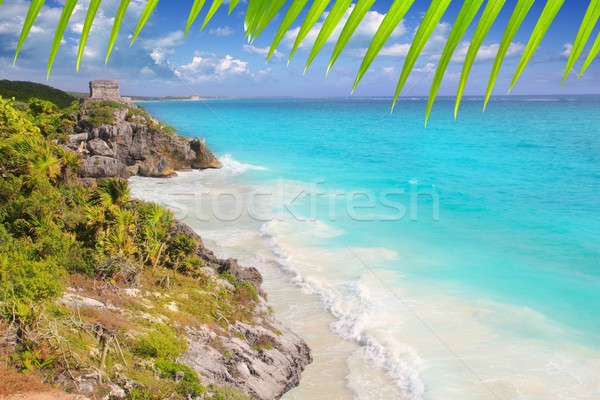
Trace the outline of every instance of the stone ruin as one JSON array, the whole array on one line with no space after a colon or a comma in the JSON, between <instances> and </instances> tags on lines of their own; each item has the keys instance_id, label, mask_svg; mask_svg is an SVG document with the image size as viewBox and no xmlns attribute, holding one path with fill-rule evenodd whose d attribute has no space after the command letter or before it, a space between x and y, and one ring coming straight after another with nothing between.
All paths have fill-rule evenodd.
<instances>
[{"instance_id":1,"label":"stone ruin","mask_svg":"<svg viewBox=\"0 0 600 400\"><path fill-rule=\"evenodd\" d=\"M114 80L95 80L90 82L90 100L95 101L106 101L106 100L124 103L128 103L128 104L132 102L131 98L125 97L121 97L119 93L119 82Z\"/></svg>"}]
</instances>

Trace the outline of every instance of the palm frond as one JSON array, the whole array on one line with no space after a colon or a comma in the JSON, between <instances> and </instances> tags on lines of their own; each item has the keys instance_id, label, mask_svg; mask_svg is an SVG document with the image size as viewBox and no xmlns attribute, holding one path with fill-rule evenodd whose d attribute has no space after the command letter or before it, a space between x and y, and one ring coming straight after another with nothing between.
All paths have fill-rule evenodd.
<instances>
[{"instance_id":1,"label":"palm frond","mask_svg":"<svg viewBox=\"0 0 600 400\"><path fill-rule=\"evenodd\" d=\"M509 92L511 91L534 53L537 49L541 41L562 5L563 5L565 0L548 0L538 20L535 26L529 41L518 65L509 88Z\"/></svg>"},{"instance_id":2,"label":"palm frond","mask_svg":"<svg viewBox=\"0 0 600 400\"><path fill-rule=\"evenodd\" d=\"M92 26L94 20L101 2L101 0L91 0L86 16L79 44L78 53L77 58L76 71L79 71L81 62Z\"/></svg>"},{"instance_id":3,"label":"palm frond","mask_svg":"<svg viewBox=\"0 0 600 400\"><path fill-rule=\"evenodd\" d=\"M132 37L130 47L135 41L142 29L144 27L151 15L158 3L158 0L148 0L141 15Z\"/></svg>"},{"instance_id":4,"label":"palm frond","mask_svg":"<svg viewBox=\"0 0 600 400\"><path fill-rule=\"evenodd\" d=\"M478 52L485 38L496 19L499 13L505 4L507 0L489 0L476 29L469 47L463 66L456 97L455 106L454 117L456 120L461 101L471 68L474 62Z\"/></svg>"},{"instance_id":5,"label":"palm frond","mask_svg":"<svg viewBox=\"0 0 600 400\"><path fill-rule=\"evenodd\" d=\"M49 79L50 73L57 53L60 46L67 26L76 4L77 4L77 0L67 0L63 9L55 34L50 53L47 70L47 79Z\"/></svg>"},{"instance_id":6,"label":"palm frond","mask_svg":"<svg viewBox=\"0 0 600 400\"><path fill-rule=\"evenodd\" d=\"M236 8L239 3L240 0L230 0L229 11L228 9L228 14L231 14L235 8Z\"/></svg>"},{"instance_id":7,"label":"palm frond","mask_svg":"<svg viewBox=\"0 0 600 400\"><path fill-rule=\"evenodd\" d=\"M201 27L201 30L205 29L204 28L212 18L216 12L220 7L222 4L223 0L213 0L213 2L209 10Z\"/></svg>"},{"instance_id":8,"label":"palm frond","mask_svg":"<svg viewBox=\"0 0 600 400\"><path fill-rule=\"evenodd\" d=\"M192 8L188 17L187 23L184 32L184 36L187 36L188 33L195 20L196 20L205 3L205 0L194 0L194 2Z\"/></svg>"},{"instance_id":9,"label":"palm frond","mask_svg":"<svg viewBox=\"0 0 600 400\"><path fill-rule=\"evenodd\" d=\"M333 65L350 39L362 20L363 20L366 14L373 5L376 0L358 0L354 8L342 30L331 55L327 70L327 74L329 73Z\"/></svg>"},{"instance_id":10,"label":"palm frond","mask_svg":"<svg viewBox=\"0 0 600 400\"><path fill-rule=\"evenodd\" d=\"M450 4L452 0L434 0L426 12L414 38L404 63L400 78L397 85L394 97L392 108L394 107L399 95L403 88L418 58L435 29L438 25L443 15Z\"/></svg>"},{"instance_id":11,"label":"palm frond","mask_svg":"<svg viewBox=\"0 0 600 400\"><path fill-rule=\"evenodd\" d=\"M571 50L563 76L562 85L564 83L569 73L578 59L594 28L600 16L600 0L592 0L587 10Z\"/></svg>"},{"instance_id":12,"label":"palm frond","mask_svg":"<svg viewBox=\"0 0 600 400\"><path fill-rule=\"evenodd\" d=\"M325 10L330 1L331 0L314 0L313 4L310 8L301 26L297 36L290 53L288 61L289 62L298 48L301 43L318 20L321 16Z\"/></svg>"},{"instance_id":13,"label":"palm frond","mask_svg":"<svg viewBox=\"0 0 600 400\"><path fill-rule=\"evenodd\" d=\"M24 23L18 42L13 62L13 66L16 62L17 58L24 43L33 25L35 20L44 4L44 0L32 0L31 4L26 17Z\"/></svg>"},{"instance_id":14,"label":"palm frond","mask_svg":"<svg viewBox=\"0 0 600 400\"><path fill-rule=\"evenodd\" d=\"M353 1L351 0L337 0L328 14L320 30L311 50L303 72L306 72L313 60L320 51L335 29L338 25L344 14Z\"/></svg>"},{"instance_id":15,"label":"palm frond","mask_svg":"<svg viewBox=\"0 0 600 400\"><path fill-rule=\"evenodd\" d=\"M244 25L245 35L251 41L262 35L268 27L275 26L267 61L271 58L286 35L294 31L298 32L290 49L288 63L293 58L310 33L316 39L308 53L305 70L312 64L315 58L327 48L334 32L340 32L330 53L327 68L328 74L354 36L370 11L374 10L375 0L348 0L249 0L245 8ZM458 84L454 114L456 118L468 79L479 50L501 11L510 3L505 0L463 0L461 9L452 24L452 28L437 66L430 90L426 113L427 120L448 66L457 47L461 43L473 21L477 21L475 31L470 41ZM430 0L429 6L417 29L400 72L393 100L392 110L432 35L451 4L459 3L459 0ZM352 89L354 91L388 40L413 6L416 0L394 0L372 38L359 67ZM503 34L491 70L485 94L484 111L488 103L507 54L515 36L530 13L535 0L517 0ZM546 0L544 8L539 14L512 79L510 89L516 84L566 0ZM576 34L562 80L564 82L569 72L574 68L600 19L600 0L588 0L588 7ZM50 73L64 34L77 0L66 0L51 45L47 72ZM32 0L22 26L14 57L15 62L46 0ZM78 47L76 69L79 70L81 62L94 20L102 0L90 0ZM106 54L107 63L115 45L131 0L120 0L109 38ZM132 44L136 41L157 7L159 0L146 0L145 6L132 33ZM188 33L204 7L207 0L194 0L184 27L184 35ZM579 77L587 70L600 51L600 35L599 33L580 69ZM204 18L200 30L204 29L223 4L223 0L213 0ZM231 0L228 9L229 14L240 4L240 0ZM297 29L292 29L292 25L304 13L304 17ZM281 13L283 17L278 25L274 22ZM485 3L482 14L477 18L478 11ZM565 29L565 36L570 33ZM571 41L566 37L565 42Z\"/></svg>"},{"instance_id":16,"label":"palm frond","mask_svg":"<svg viewBox=\"0 0 600 400\"><path fill-rule=\"evenodd\" d=\"M275 35L270 47L269 52L267 56L267 61L271 58L280 42L284 38L285 34L289 29L293 23L298 17L304 8L308 1L309 0L293 0L293 1L285 15Z\"/></svg>"},{"instance_id":17,"label":"palm frond","mask_svg":"<svg viewBox=\"0 0 600 400\"><path fill-rule=\"evenodd\" d=\"M483 3L483 0L465 0L465 1L458 15L447 40L436 70L431 87L426 109L425 124L426 125L444 75L448 65L450 62L455 50Z\"/></svg>"},{"instance_id":18,"label":"palm frond","mask_svg":"<svg viewBox=\"0 0 600 400\"><path fill-rule=\"evenodd\" d=\"M126 12L130 2L130 0L121 0L113 25L113 28L110 35L108 47L105 62L107 64L111 54L113 48L119 33L120 28L124 18Z\"/></svg>"},{"instance_id":19,"label":"palm frond","mask_svg":"<svg viewBox=\"0 0 600 400\"><path fill-rule=\"evenodd\" d=\"M501 40L499 46L492 68L489 79L484 102L484 110L485 110L490 99L492 93L501 67L508 50L519 28L533 5L534 0L518 0L515 8L510 18Z\"/></svg>"},{"instance_id":20,"label":"palm frond","mask_svg":"<svg viewBox=\"0 0 600 400\"><path fill-rule=\"evenodd\" d=\"M596 58L600 50L600 31L589 53L579 74L580 78L586 70L594 59Z\"/></svg>"},{"instance_id":21,"label":"palm frond","mask_svg":"<svg viewBox=\"0 0 600 400\"><path fill-rule=\"evenodd\" d=\"M246 34L253 41L258 37L274 18L285 4L287 0L281 0L265 1L263 0L262 3L264 5L260 12L260 18L254 18L251 25L246 29Z\"/></svg>"},{"instance_id":22,"label":"palm frond","mask_svg":"<svg viewBox=\"0 0 600 400\"><path fill-rule=\"evenodd\" d=\"M364 57L354 82L353 91L355 90L364 75L383 46L400 23L414 2L414 0L394 0L394 1L375 34L370 44Z\"/></svg>"}]
</instances>

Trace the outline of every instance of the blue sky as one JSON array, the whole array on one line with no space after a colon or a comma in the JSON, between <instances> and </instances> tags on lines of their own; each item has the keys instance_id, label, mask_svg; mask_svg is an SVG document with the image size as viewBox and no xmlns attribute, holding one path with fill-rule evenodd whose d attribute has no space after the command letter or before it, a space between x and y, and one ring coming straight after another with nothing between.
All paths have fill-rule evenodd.
<instances>
[{"instance_id":1,"label":"blue sky","mask_svg":"<svg viewBox=\"0 0 600 400\"><path fill-rule=\"evenodd\" d=\"M190 96L348 96L363 54L391 2L378 0L327 78L324 73L335 41L330 39L305 76L302 71L317 30L312 31L288 67L287 60L302 15L287 33L272 60L265 64L265 55L277 25L268 28L252 45L243 37L243 2L229 17L224 6L203 31L199 31L205 8L186 39L182 33L192 1L161 1L136 43L130 49L128 41L146 1L132 0L117 44L107 67L104 58L109 34L118 4L117 0L104 0L93 28L80 72L75 74L75 56L82 25L89 0L83 0L77 5L56 60L49 84L66 90L85 91L90 79L120 79L123 94L160 96L165 95ZM583 78L577 79L572 75L562 88L560 82L568 54L588 2L581 0L567 0L536 54L512 93L517 94L575 94L600 93L600 61L594 62ZM47 1L14 68L12 62L21 25L29 5L29 1L5 0L0 9L0 78L46 82L46 65L51 41L64 1ZM416 0L415 5L394 33L356 91L355 96L392 96L412 37L430 1ZM414 69L402 95L411 96L426 96L440 54L462 1L454 1L437 28ZM466 95L482 95L484 91L497 46L516 0L509 0L479 53L466 90ZM545 4L545 0L537 0L525 23L512 43L494 93L504 95L537 17ZM441 96L455 94L462 58L466 54L471 28L455 53L440 91Z\"/></svg>"}]
</instances>

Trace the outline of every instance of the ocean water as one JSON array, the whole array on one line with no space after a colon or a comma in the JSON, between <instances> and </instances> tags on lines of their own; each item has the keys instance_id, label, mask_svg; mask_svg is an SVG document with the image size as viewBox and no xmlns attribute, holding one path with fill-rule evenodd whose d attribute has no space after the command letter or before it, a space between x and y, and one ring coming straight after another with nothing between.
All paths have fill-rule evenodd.
<instances>
[{"instance_id":1,"label":"ocean water","mask_svg":"<svg viewBox=\"0 0 600 400\"><path fill-rule=\"evenodd\" d=\"M135 178L131 181L135 196L164 204L200 233L219 256L239 258L243 264L256 266L264 274L266 291L278 317L309 342L316 361L306 369L301 385L286 394L285 399L600 399L600 97L513 97L494 100L483 115L481 99L466 99L456 122L451 99L438 100L427 128L423 127L425 100L404 98L390 115L390 99L261 99L154 102L142 103L153 115L175 126L182 135L203 137L225 166L222 170L185 172L170 180Z\"/></svg>"}]
</instances>

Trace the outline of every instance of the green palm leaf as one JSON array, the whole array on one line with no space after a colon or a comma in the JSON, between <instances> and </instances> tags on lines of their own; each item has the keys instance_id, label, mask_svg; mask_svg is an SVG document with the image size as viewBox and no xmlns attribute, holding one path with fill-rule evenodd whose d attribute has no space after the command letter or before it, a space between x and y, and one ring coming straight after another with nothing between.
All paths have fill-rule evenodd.
<instances>
[{"instance_id":1,"label":"green palm leaf","mask_svg":"<svg viewBox=\"0 0 600 400\"><path fill-rule=\"evenodd\" d=\"M269 2L268 1L269 5L266 10L264 10L262 17L258 19L258 23L253 27L250 36L252 37L252 41L256 39L268 25L273 19L285 4L287 0L274 0Z\"/></svg>"},{"instance_id":2,"label":"green palm leaf","mask_svg":"<svg viewBox=\"0 0 600 400\"><path fill-rule=\"evenodd\" d=\"M289 55L288 64L291 60L297 49L301 43L323 13L328 4L330 0L314 0L314 1L305 18L301 26L295 41Z\"/></svg>"},{"instance_id":3,"label":"green palm leaf","mask_svg":"<svg viewBox=\"0 0 600 400\"><path fill-rule=\"evenodd\" d=\"M425 126L427 124L429 117L445 72L455 50L467 30L482 4L484 0L465 0L465 1L458 15L447 41L443 51L434 76L427 104L425 120Z\"/></svg>"},{"instance_id":4,"label":"green palm leaf","mask_svg":"<svg viewBox=\"0 0 600 400\"><path fill-rule=\"evenodd\" d=\"M13 62L13 66L15 64L23 44L29 33L33 24L39 13L44 3L44 0L32 0L31 4L26 17L24 23L19 39L16 50Z\"/></svg>"},{"instance_id":5,"label":"green palm leaf","mask_svg":"<svg viewBox=\"0 0 600 400\"><path fill-rule=\"evenodd\" d=\"M475 31L464 62L458 87L455 105L454 118L456 119L461 101L468 78L472 66L483 41L497 17L499 13L505 4L507 0L489 0L484 10L481 18Z\"/></svg>"},{"instance_id":6,"label":"green palm leaf","mask_svg":"<svg viewBox=\"0 0 600 400\"><path fill-rule=\"evenodd\" d=\"M76 70L79 71L82 58L83 57L86 45L93 22L100 4L102 0L91 0L86 16L79 44L79 46L76 66Z\"/></svg>"},{"instance_id":7,"label":"green palm leaf","mask_svg":"<svg viewBox=\"0 0 600 400\"><path fill-rule=\"evenodd\" d=\"M414 0L394 0L394 3L392 4L371 42L364 57L354 82L353 91L355 90L360 81L383 46L410 8L414 2Z\"/></svg>"},{"instance_id":8,"label":"green palm leaf","mask_svg":"<svg viewBox=\"0 0 600 400\"><path fill-rule=\"evenodd\" d=\"M208 23L212 18L216 12L220 7L222 4L223 0L213 0L213 2L208 12L200 29L201 30L203 30Z\"/></svg>"},{"instance_id":9,"label":"green palm leaf","mask_svg":"<svg viewBox=\"0 0 600 400\"><path fill-rule=\"evenodd\" d=\"M267 61L271 58L274 52L281 41L292 24L297 18L300 13L308 2L308 0L293 0L293 1L282 21L275 35L267 56Z\"/></svg>"},{"instance_id":10,"label":"green palm leaf","mask_svg":"<svg viewBox=\"0 0 600 400\"><path fill-rule=\"evenodd\" d=\"M510 92L516 83L521 74L539 45L546 32L565 0L548 0L535 27L517 68L508 91Z\"/></svg>"},{"instance_id":11,"label":"green palm leaf","mask_svg":"<svg viewBox=\"0 0 600 400\"><path fill-rule=\"evenodd\" d=\"M600 0L592 0L587 10L575 40L569 56L562 80L563 85L569 73L578 59L594 28L600 16Z\"/></svg>"},{"instance_id":12,"label":"green palm leaf","mask_svg":"<svg viewBox=\"0 0 600 400\"><path fill-rule=\"evenodd\" d=\"M150 17L156 6L159 0L148 0L141 15L135 30L131 41L130 46L134 43L142 29L145 25Z\"/></svg>"},{"instance_id":13,"label":"green palm leaf","mask_svg":"<svg viewBox=\"0 0 600 400\"><path fill-rule=\"evenodd\" d=\"M246 11L244 22L244 28L246 32L246 36L250 31L252 26L254 26L254 20L259 19L261 15L261 11L265 9L267 5L267 0L249 0L248 5Z\"/></svg>"},{"instance_id":14,"label":"green palm leaf","mask_svg":"<svg viewBox=\"0 0 600 400\"><path fill-rule=\"evenodd\" d=\"M121 0L113 25L110 37L109 38L109 42L105 62L107 64L111 54L119 32L125 14L129 5L130 0Z\"/></svg>"},{"instance_id":15,"label":"green palm leaf","mask_svg":"<svg viewBox=\"0 0 600 400\"><path fill-rule=\"evenodd\" d=\"M64 7L60 17L51 48L49 58L47 70L47 79L49 79L50 74L54 61L62 40L65 31L76 4L77 4L77 0L67 0Z\"/></svg>"},{"instance_id":16,"label":"green palm leaf","mask_svg":"<svg viewBox=\"0 0 600 400\"><path fill-rule=\"evenodd\" d=\"M326 74L328 74L337 59L362 20L376 0L358 0L337 41L329 62Z\"/></svg>"},{"instance_id":17,"label":"green palm leaf","mask_svg":"<svg viewBox=\"0 0 600 400\"><path fill-rule=\"evenodd\" d=\"M304 72L306 72L313 60L331 35L352 2L352 0L337 0L333 6L322 26L312 48L305 66Z\"/></svg>"},{"instance_id":18,"label":"green palm leaf","mask_svg":"<svg viewBox=\"0 0 600 400\"><path fill-rule=\"evenodd\" d=\"M229 14L231 14L235 8L236 8L239 3L239 0L230 0L229 8L228 13Z\"/></svg>"},{"instance_id":19,"label":"green palm leaf","mask_svg":"<svg viewBox=\"0 0 600 400\"><path fill-rule=\"evenodd\" d=\"M485 111L497 79L503 61L511 43L515 35L532 6L535 0L519 0L509 21L500 43L498 50L490 75L486 92L483 109Z\"/></svg>"},{"instance_id":20,"label":"green palm leaf","mask_svg":"<svg viewBox=\"0 0 600 400\"><path fill-rule=\"evenodd\" d=\"M402 72L398 82L392 105L392 111L398 98L398 97L405 84L412 69L418 57L421 53L425 45L451 2L451 0L433 0L432 3L426 12L414 38L404 63Z\"/></svg>"},{"instance_id":21,"label":"green palm leaf","mask_svg":"<svg viewBox=\"0 0 600 400\"><path fill-rule=\"evenodd\" d=\"M193 24L199 14L205 3L205 0L194 0L194 2L187 21L185 30L184 31L184 37L188 35L189 30Z\"/></svg>"},{"instance_id":22,"label":"green palm leaf","mask_svg":"<svg viewBox=\"0 0 600 400\"><path fill-rule=\"evenodd\" d=\"M589 66L598 54L600 50L600 31L588 55L580 72L578 77L582 77L581 76Z\"/></svg>"}]
</instances>

